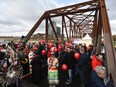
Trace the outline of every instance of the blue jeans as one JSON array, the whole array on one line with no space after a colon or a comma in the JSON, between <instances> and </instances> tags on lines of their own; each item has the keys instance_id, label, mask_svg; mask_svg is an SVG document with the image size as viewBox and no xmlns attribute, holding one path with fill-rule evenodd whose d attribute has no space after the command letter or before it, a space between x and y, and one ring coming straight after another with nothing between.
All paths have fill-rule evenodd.
<instances>
[{"instance_id":1,"label":"blue jeans","mask_svg":"<svg viewBox=\"0 0 116 87\"><path fill-rule=\"evenodd\" d=\"M71 84L72 81L72 77L73 79L72 74L72 69L68 69L68 73L69 79L68 80Z\"/></svg>"},{"instance_id":2,"label":"blue jeans","mask_svg":"<svg viewBox=\"0 0 116 87\"><path fill-rule=\"evenodd\" d=\"M61 56L61 52L58 52L58 58L62 57Z\"/></svg>"},{"instance_id":3,"label":"blue jeans","mask_svg":"<svg viewBox=\"0 0 116 87\"><path fill-rule=\"evenodd\" d=\"M78 64L75 64L75 75L79 74L79 71Z\"/></svg>"}]
</instances>

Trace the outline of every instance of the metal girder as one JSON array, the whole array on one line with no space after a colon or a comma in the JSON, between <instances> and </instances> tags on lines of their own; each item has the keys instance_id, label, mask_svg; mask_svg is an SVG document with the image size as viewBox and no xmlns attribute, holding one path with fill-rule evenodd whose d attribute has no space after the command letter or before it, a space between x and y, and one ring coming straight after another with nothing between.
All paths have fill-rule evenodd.
<instances>
[{"instance_id":1,"label":"metal girder","mask_svg":"<svg viewBox=\"0 0 116 87\"><path fill-rule=\"evenodd\" d=\"M106 51L106 56L108 68L108 73L111 73L112 75L115 87L116 87L116 58L115 51L112 38L111 30L109 21L107 12L105 2L104 0L98 0L100 1L100 5L101 11L100 10L102 22L104 34L104 42L106 43L104 43Z\"/></svg>"},{"instance_id":2,"label":"metal girder","mask_svg":"<svg viewBox=\"0 0 116 87\"><path fill-rule=\"evenodd\" d=\"M32 28L29 33L28 33L26 37L28 41L29 39L32 35L43 20L47 18L46 17L50 18L53 17L57 17L61 16L65 15L63 16L68 15L76 15L78 12L80 14L85 13L90 11L94 11L99 9L98 3L99 5L99 0L93 0L95 1L90 1L78 4L67 6L60 8L46 11L37 22ZM87 9L84 8L87 7ZM49 32L49 29L48 30ZM63 30L62 31L63 33ZM63 34L62 35L63 37Z\"/></svg>"},{"instance_id":3,"label":"metal girder","mask_svg":"<svg viewBox=\"0 0 116 87\"><path fill-rule=\"evenodd\" d=\"M64 25L63 27L64 22L63 15L62 18L62 40L64 40Z\"/></svg>"},{"instance_id":4,"label":"metal girder","mask_svg":"<svg viewBox=\"0 0 116 87\"><path fill-rule=\"evenodd\" d=\"M73 20L68 16L66 16L69 20L73 22L76 27L77 25L77 28L79 28L76 22ZM76 28L72 29L75 30L75 29ZM68 26L67 25L67 27L68 27ZM74 27L74 26L73 25L73 27Z\"/></svg>"},{"instance_id":5,"label":"metal girder","mask_svg":"<svg viewBox=\"0 0 116 87\"><path fill-rule=\"evenodd\" d=\"M45 21L46 25L46 34L45 32L46 36L45 34L45 39L48 40L48 18L46 18L46 23Z\"/></svg>"},{"instance_id":6,"label":"metal girder","mask_svg":"<svg viewBox=\"0 0 116 87\"><path fill-rule=\"evenodd\" d=\"M98 25L97 30L97 34L96 37L97 37L96 41L97 39L96 43L97 41L96 45L97 49L97 53L101 53L101 45L102 33L102 21L101 23L102 19L101 21L101 15L99 13Z\"/></svg>"},{"instance_id":7,"label":"metal girder","mask_svg":"<svg viewBox=\"0 0 116 87\"><path fill-rule=\"evenodd\" d=\"M100 8L98 7L96 8L84 9L80 9L73 12L67 12L63 13L51 14L50 17L56 17L64 15L72 15L73 14L74 16L75 13L86 12L97 10Z\"/></svg>"},{"instance_id":8,"label":"metal girder","mask_svg":"<svg viewBox=\"0 0 116 87\"><path fill-rule=\"evenodd\" d=\"M82 7L89 5L92 6L92 3L94 7L96 4L96 7L99 2L99 0L94 0L92 1L85 2L78 4L76 4L72 5L59 8L58 9L48 10L50 13L54 13L65 12L66 14L67 10L69 12L70 11L71 12L75 10L77 10ZM95 5L94 6L94 4L95 4ZM75 8L75 9L74 10L74 8Z\"/></svg>"},{"instance_id":9,"label":"metal girder","mask_svg":"<svg viewBox=\"0 0 116 87\"><path fill-rule=\"evenodd\" d=\"M69 35L70 40L71 42L71 37L72 25L72 21L70 19L70 24Z\"/></svg>"},{"instance_id":10,"label":"metal girder","mask_svg":"<svg viewBox=\"0 0 116 87\"><path fill-rule=\"evenodd\" d=\"M63 18L63 23L62 27L64 24L65 28L67 39L69 41L67 28L66 25L65 18L66 17L62 16Z\"/></svg>"},{"instance_id":11,"label":"metal girder","mask_svg":"<svg viewBox=\"0 0 116 87\"><path fill-rule=\"evenodd\" d=\"M97 37L97 32L98 20L98 12L97 10L94 17L96 17L94 19L93 30L91 34L92 40L92 42L95 48L97 41L97 39L96 41Z\"/></svg>"},{"instance_id":12,"label":"metal girder","mask_svg":"<svg viewBox=\"0 0 116 87\"><path fill-rule=\"evenodd\" d=\"M46 16L46 11L41 17L32 28L26 36L27 42L33 34L40 24L44 19Z\"/></svg>"},{"instance_id":13,"label":"metal girder","mask_svg":"<svg viewBox=\"0 0 116 87\"><path fill-rule=\"evenodd\" d=\"M86 16L79 24L80 25L90 16ZM93 11L88 15L90 15L95 11Z\"/></svg>"}]
</instances>

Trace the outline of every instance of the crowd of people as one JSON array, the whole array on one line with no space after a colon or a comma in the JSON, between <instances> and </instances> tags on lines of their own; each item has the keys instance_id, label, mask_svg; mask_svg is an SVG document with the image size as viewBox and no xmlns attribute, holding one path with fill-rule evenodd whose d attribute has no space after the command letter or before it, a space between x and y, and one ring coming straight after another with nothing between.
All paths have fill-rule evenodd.
<instances>
[{"instance_id":1,"label":"crowd of people","mask_svg":"<svg viewBox=\"0 0 116 87\"><path fill-rule=\"evenodd\" d=\"M63 77L67 79L66 80L65 84L69 85L70 84L72 83L74 79L73 78L78 75L78 77L80 81L80 87L114 87L113 82L111 75L108 75L107 72L105 58L105 53L97 53L94 46L92 45L86 46L86 44L76 44L76 45L71 42L63 41L59 40L58 42L53 42L55 41L48 42L44 40L40 40L40 41L33 43L29 43L25 44L25 46L21 45L24 43L14 44L13 42L9 42L6 46L6 44L1 44L0 47L0 85L4 87L5 87L1 78L4 74L11 79L14 78L16 73L21 73L17 75L19 78L15 77L18 79L19 82L20 77L29 73L29 75L34 84L38 84L41 83L42 78L43 79L41 75L42 73L42 68L47 66L46 73L47 74L45 78L47 79L50 87L54 87L60 83L59 77L58 72L59 74L59 70L57 69L61 68L63 70L61 71L67 72L67 77ZM6 81L7 85L11 85L11 82L7 82ZM8 73L9 71L10 69L10 73ZM65 66L61 66L64 65L65 63ZM14 72L17 71L19 72ZM12 68L11 66L12 64ZM12 69L12 73L11 71Z\"/></svg>"}]
</instances>

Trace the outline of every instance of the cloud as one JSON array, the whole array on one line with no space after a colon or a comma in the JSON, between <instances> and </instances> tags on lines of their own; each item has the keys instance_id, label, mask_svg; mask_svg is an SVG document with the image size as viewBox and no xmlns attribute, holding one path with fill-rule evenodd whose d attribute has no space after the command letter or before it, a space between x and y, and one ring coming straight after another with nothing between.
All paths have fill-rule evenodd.
<instances>
[{"instance_id":1,"label":"cloud","mask_svg":"<svg viewBox=\"0 0 116 87\"><path fill-rule=\"evenodd\" d=\"M108 16L110 22L111 30L112 34L116 34L116 10L115 12L116 7L115 2L116 4L116 0L106 0L106 4Z\"/></svg>"},{"instance_id":2,"label":"cloud","mask_svg":"<svg viewBox=\"0 0 116 87\"><path fill-rule=\"evenodd\" d=\"M11 0L13 1L9 0L0 0L0 36L18 36L27 35L27 34L31 29L37 21L42 15L46 10L48 10L60 7L69 5L82 2L82 0L72 0L74 1L70 0ZM111 21L110 22L112 29L112 31L116 32L115 29L116 27L111 25L115 25L113 23L113 19L115 22L116 18L116 15L115 17L116 13L115 10L116 6L115 5L116 1L114 0L108 1L110 0L106 0L107 8L109 9L108 14ZM45 28L44 30L43 26L45 23L43 22L36 31L39 32L37 31L42 32L44 32ZM60 21L57 19L55 19L55 22L56 20L59 25L61 21ZM89 0L83 0L84 2Z\"/></svg>"},{"instance_id":3,"label":"cloud","mask_svg":"<svg viewBox=\"0 0 116 87\"><path fill-rule=\"evenodd\" d=\"M24 32L22 31L26 32L25 35L26 35L36 22L46 10L55 8L59 6L54 0L48 0L50 1L46 0L11 0L13 1L9 0L0 0L0 27L0 29L1 27L0 32L1 30L0 35L15 35L15 36L23 34L24 33L20 33L20 32ZM10 33L6 33L7 30ZM13 33L15 34L12 34Z\"/></svg>"},{"instance_id":4,"label":"cloud","mask_svg":"<svg viewBox=\"0 0 116 87\"><path fill-rule=\"evenodd\" d=\"M116 20L111 20L110 23L111 26L112 34L116 34Z\"/></svg>"},{"instance_id":5,"label":"cloud","mask_svg":"<svg viewBox=\"0 0 116 87\"><path fill-rule=\"evenodd\" d=\"M106 4L108 12L109 19L112 20L116 20L116 10L115 12L116 8L116 4L115 6L116 0L106 0Z\"/></svg>"}]
</instances>

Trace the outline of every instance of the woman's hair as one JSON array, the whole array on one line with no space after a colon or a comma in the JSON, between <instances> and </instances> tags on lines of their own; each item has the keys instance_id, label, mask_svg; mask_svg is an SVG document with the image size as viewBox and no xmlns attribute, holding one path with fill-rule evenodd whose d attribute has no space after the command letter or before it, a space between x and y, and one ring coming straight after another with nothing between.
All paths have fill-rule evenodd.
<instances>
[{"instance_id":1,"label":"woman's hair","mask_svg":"<svg viewBox=\"0 0 116 87\"><path fill-rule=\"evenodd\" d=\"M103 55L99 53L100 54L96 54L97 58L100 57L98 58L103 59Z\"/></svg>"},{"instance_id":2,"label":"woman's hair","mask_svg":"<svg viewBox=\"0 0 116 87\"><path fill-rule=\"evenodd\" d=\"M96 56L103 55L100 53L96 53Z\"/></svg>"}]
</instances>

